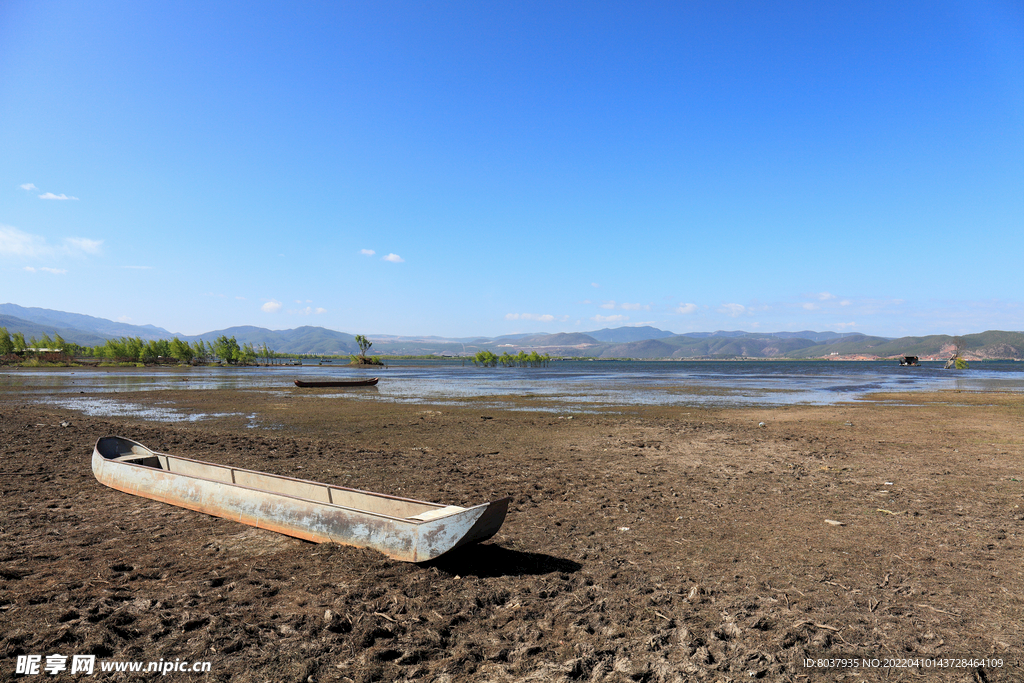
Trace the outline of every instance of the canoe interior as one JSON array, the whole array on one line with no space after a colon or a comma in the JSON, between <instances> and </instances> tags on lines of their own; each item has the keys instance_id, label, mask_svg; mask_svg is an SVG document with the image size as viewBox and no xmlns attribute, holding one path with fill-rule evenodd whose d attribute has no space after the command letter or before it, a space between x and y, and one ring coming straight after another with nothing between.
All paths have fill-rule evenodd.
<instances>
[{"instance_id":1,"label":"canoe interior","mask_svg":"<svg viewBox=\"0 0 1024 683\"><path fill-rule=\"evenodd\" d=\"M97 448L104 458L115 462L161 470L185 476L231 484L264 491L416 522L425 522L466 510L458 506L449 506L395 497L315 482L198 461L151 451L130 441L113 437L100 440Z\"/></svg>"}]
</instances>

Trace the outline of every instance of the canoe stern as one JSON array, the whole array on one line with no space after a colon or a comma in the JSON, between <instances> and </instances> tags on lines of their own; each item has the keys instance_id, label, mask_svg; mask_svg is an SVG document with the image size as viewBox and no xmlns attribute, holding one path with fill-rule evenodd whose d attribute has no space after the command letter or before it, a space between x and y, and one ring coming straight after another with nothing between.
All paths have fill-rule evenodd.
<instances>
[{"instance_id":1,"label":"canoe stern","mask_svg":"<svg viewBox=\"0 0 1024 683\"><path fill-rule=\"evenodd\" d=\"M507 497L469 508L462 511L421 524L419 530L415 562L424 562L432 560L460 547L489 539L500 529L506 516L510 498Z\"/></svg>"}]
</instances>

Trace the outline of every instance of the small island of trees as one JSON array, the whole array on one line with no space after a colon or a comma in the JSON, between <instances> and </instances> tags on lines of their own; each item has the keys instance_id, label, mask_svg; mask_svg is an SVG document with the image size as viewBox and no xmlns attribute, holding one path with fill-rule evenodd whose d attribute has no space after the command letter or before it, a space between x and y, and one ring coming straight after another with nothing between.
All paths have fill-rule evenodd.
<instances>
[{"instance_id":1,"label":"small island of trees","mask_svg":"<svg viewBox=\"0 0 1024 683\"><path fill-rule=\"evenodd\" d=\"M477 353L472 360L474 365L485 367L495 367L499 365L503 367L546 367L551 359L549 355L541 355L534 351L529 354L521 350L517 355L512 355L505 351L500 357L491 351L484 350Z\"/></svg>"},{"instance_id":2,"label":"small island of trees","mask_svg":"<svg viewBox=\"0 0 1024 683\"><path fill-rule=\"evenodd\" d=\"M383 364L379 357L367 357L366 353L373 344L364 335L356 335L355 340L360 349L360 353L358 356L354 355L350 356L351 360L350 365L374 365L379 366Z\"/></svg>"}]
</instances>

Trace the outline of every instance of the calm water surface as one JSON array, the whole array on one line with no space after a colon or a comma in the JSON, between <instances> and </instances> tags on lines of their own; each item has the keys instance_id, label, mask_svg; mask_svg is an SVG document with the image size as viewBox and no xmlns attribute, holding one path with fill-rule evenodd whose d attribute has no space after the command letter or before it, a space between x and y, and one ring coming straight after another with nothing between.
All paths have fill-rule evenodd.
<instances>
[{"instance_id":1,"label":"calm water surface","mask_svg":"<svg viewBox=\"0 0 1024 683\"><path fill-rule=\"evenodd\" d=\"M1024 363L1006 362L973 363L967 371L943 370L942 363L926 363L917 367L901 367L895 362L762 361L712 362L555 361L545 368L478 368L458 360L398 361L373 371L329 364L262 368L74 369L17 369L0 374L0 388L17 391L29 399L98 414L133 414L161 421L177 420L173 406L139 406L123 393L141 390L261 389L286 392L299 391L293 384L294 379L322 379L378 376L382 379L376 388L320 390L317 395L327 400L338 395L362 400L409 403L440 403L503 406L513 397L528 397L547 410L568 412L600 408L643 405L718 406L815 404L820 405L869 398L871 393L946 390L1024 392ZM179 419L202 419L192 415ZM99 399L94 394L111 394Z\"/></svg>"}]
</instances>

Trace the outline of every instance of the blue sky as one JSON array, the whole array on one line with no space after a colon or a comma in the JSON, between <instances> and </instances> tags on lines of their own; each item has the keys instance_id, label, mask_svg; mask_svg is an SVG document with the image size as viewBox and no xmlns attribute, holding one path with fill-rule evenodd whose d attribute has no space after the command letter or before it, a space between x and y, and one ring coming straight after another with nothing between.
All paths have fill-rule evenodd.
<instances>
[{"instance_id":1,"label":"blue sky","mask_svg":"<svg viewBox=\"0 0 1024 683\"><path fill-rule=\"evenodd\" d=\"M285 329L309 324L354 333L459 336L590 330L644 323L675 332L830 330L894 336L1024 329L1024 2L456 2L158 3L7 0L0 4L0 301L81 313L193 335L238 324Z\"/></svg>"}]
</instances>

